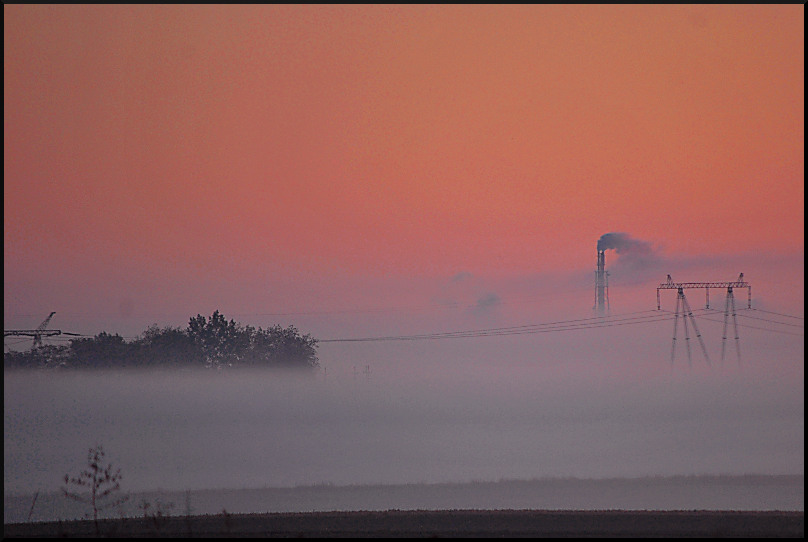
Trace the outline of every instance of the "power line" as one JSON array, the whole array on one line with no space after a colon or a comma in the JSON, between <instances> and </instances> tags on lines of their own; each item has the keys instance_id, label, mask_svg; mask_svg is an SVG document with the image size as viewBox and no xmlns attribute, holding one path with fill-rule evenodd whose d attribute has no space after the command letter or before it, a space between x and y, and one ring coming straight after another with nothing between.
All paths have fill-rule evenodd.
<instances>
[{"instance_id":1,"label":"power line","mask_svg":"<svg viewBox=\"0 0 808 542\"><path fill-rule=\"evenodd\" d=\"M754 310L756 309L746 309L741 309L737 311L737 315L744 318L757 320L759 321L766 322L783 326L796 327L794 328L804 329L804 324L799 324L784 322L767 318L763 318L746 314L745 311ZM713 314L723 314L723 312L710 307L709 311ZM799 317L776 313L782 316L786 316L799 319ZM764 328L755 328L759 330Z\"/></svg>"},{"instance_id":2,"label":"power line","mask_svg":"<svg viewBox=\"0 0 808 542\"><path fill-rule=\"evenodd\" d=\"M670 320L669 316L659 316L659 311L651 310L629 313L625 315L654 313L654 315L626 317L602 317L586 318L498 328L490 328L450 332L352 338L339 338L318 340L319 343L334 342L361 342L446 339L457 338L472 338L494 336L504 336L543 333L608 327Z\"/></svg>"},{"instance_id":3,"label":"power line","mask_svg":"<svg viewBox=\"0 0 808 542\"><path fill-rule=\"evenodd\" d=\"M674 312L663 310L664 315L660 315L660 310L647 310L612 316L576 319L526 325L447 332L365 337L320 339L318 343L359 342L406 341L417 340L431 340L488 337L495 336L507 336L581 330L669 321L675 317ZM721 323L707 316L721 311L703 308L691 311L701 319ZM738 324L742 327L797 336L801 334L766 327ZM781 325L802 327L795 324L788 324L774 320L765 319L744 315L742 311L750 309L740 309L739 315Z\"/></svg>"},{"instance_id":4,"label":"power line","mask_svg":"<svg viewBox=\"0 0 808 542\"><path fill-rule=\"evenodd\" d=\"M805 334L790 332L792 331L781 330L744 324L738 324L738 327L743 327L743 328L760 330L789 335L802 337ZM718 320L702 315L700 318L707 321L719 323L723 323L723 320ZM722 313L720 311L713 309L708 310L715 314ZM769 321L775 323L782 325L789 325L771 320ZM745 316L739 311L738 316ZM706 308L701 310L707 310Z\"/></svg>"},{"instance_id":5,"label":"power line","mask_svg":"<svg viewBox=\"0 0 808 542\"><path fill-rule=\"evenodd\" d=\"M782 322L775 320L757 317L744 314L740 312L737 314L745 318L768 322L786 326L795 327L804 329L804 324L794 324L790 323Z\"/></svg>"},{"instance_id":6,"label":"power line","mask_svg":"<svg viewBox=\"0 0 808 542\"><path fill-rule=\"evenodd\" d=\"M769 311L757 308L753 308L752 310L781 316L795 319L804 320L804 317L796 316L777 312Z\"/></svg>"},{"instance_id":7,"label":"power line","mask_svg":"<svg viewBox=\"0 0 808 542\"><path fill-rule=\"evenodd\" d=\"M568 331L575 331L670 321L676 316L672 312L662 309L631 312L617 315L592 317L513 326L464 330L459 331L364 337L319 339L318 343L373 342L392 341L432 340L524 335ZM802 328L802 325L753 316L743 313L751 310L804 321L802 317L767 310L745 308L738 311L739 316L777 325ZM704 308L691 311L700 319L719 323L721 321L709 318L709 315L721 313L718 309ZM803 336L803 334L767 327L739 324L740 327L796 336ZM49 341L67 342L71 340L65 337L48 337ZM76 337L93 337L91 335L64 333ZM21 340L9 344L16 345L27 341Z\"/></svg>"},{"instance_id":8,"label":"power line","mask_svg":"<svg viewBox=\"0 0 808 542\"><path fill-rule=\"evenodd\" d=\"M20 344L26 343L30 343L30 341L26 339L17 339L19 340L11 341L7 341L9 342L4 341L4 345L5 344L13 346Z\"/></svg>"}]
</instances>

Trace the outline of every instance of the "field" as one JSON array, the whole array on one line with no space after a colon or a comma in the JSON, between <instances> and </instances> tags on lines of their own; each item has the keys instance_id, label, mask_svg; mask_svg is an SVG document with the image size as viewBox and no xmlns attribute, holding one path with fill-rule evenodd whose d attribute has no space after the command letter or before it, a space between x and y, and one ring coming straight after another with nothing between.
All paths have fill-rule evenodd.
<instances>
[{"instance_id":1,"label":"field","mask_svg":"<svg viewBox=\"0 0 808 542\"><path fill-rule=\"evenodd\" d=\"M664 511L568 511L504 510L373 511L254 514L223 514L202 516L100 520L98 536L92 521L80 521L4 524L4 537L154 537L442 537L804 537L804 512Z\"/></svg>"}]
</instances>

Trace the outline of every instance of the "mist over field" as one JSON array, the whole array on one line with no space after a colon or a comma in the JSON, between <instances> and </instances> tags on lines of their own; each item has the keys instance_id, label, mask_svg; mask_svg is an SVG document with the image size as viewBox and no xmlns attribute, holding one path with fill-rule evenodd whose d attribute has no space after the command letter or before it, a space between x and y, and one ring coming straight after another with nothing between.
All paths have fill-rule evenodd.
<instances>
[{"instance_id":1,"label":"mist over field","mask_svg":"<svg viewBox=\"0 0 808 542\"><path fill-rule=\"evenodd\" d=\"M181 513L185 491L194 491L193 508L199 512L245 511L333 509L340 506L364 509L481 506L550 507L745 507L749 509L803 508L802 483L791 480L783 486L750 478L742 485L708 482L711 475L804 475L804 347L799 320L761 311L739 311L741 358L737 357L733 335L722 345L723 314L698 309L698 323L710 359L705 359L692 329L689 360L682 333L672 361L672 296L663 299L663 311L647 311L648 305L622 307L607 326L559 310L553 320L582 319L584 327L520 327L531 320L526 314L510 315L506 306L472 304L486 291L482 284L476 291L449 290L466 308L441 311L299 315L300 327L321 339L318 370L299 373L232 368L221 370L4 371L4 493L23 496L16 503L17 517L26 518L34 494L41 491L35 514L48 514L49 493L58 491L65 474L75 475L85 466L87 450L99 442L123 475L122 490L171 499ZM602 480L705 475L707 482L687 478L674 484L595 485L577 489L537 488L536 498L520 499L523 488L485 483L569 478ZM487 330L469 337L407 339L421 333L450 333L463 330ZM330 339L396 336L401 340L334 341ZM761 291L755 306L778 310ZM435 489L436 484L470 483L473 488ZM613 295L615 305L624 303L625 286ZM52 506L61 511L65 500L56 494ZM450 286L467 286L469 277L459 277ZM547 312L549 298L537 298L537 305ZM236 490L259 490L251 499ZM502 327L509 335L489 334Z\"/></svg>"},{"instance_id":2,"label":"mist over field","mask_svg":"<svg viewBox=\"0 0 808 542\"><path fill-rule=\"evenodd\" d=\"M333 361L308 375L242 370L204 371L4 372L4 492L18 493L57 490L64 473L77 473L85 464L87 448L102 443L110 461L122 469L126 490L286 487L311 484L373 484L489 481L546 477L622 477L713 474L802 474L804 470L804 383L794 359L776 371L764 371L754 359L709 366L694 353L692 368L680 358L672 368L663 355L652 361L620 359L627 347L584 359L573 354L582 342L571 336L561 339L539 338L525 342L522 354L496 359L497 346L510 338L471 342L455 341L377 345L360 349L336 344L323 346L320 357ZM572 357L530 354L537 341L573 352Z\"/></svg>"},{"instance_id":3,"label":"mist over field","mask_svg":"<svg viewBox=\"0 0 808 542\"><path fill-rule=\"evenodd\" d=\"M60 5L4 4L4 493L19 496L15 510L24 518L32 501L38 508L86 466L88 449L101 444L127 492L187 492L496 483L500 481L642 479L750 475L751 487L768 476L799 478L787 491L804 484L804 13L792 5L140 5ZM287 325L318 342L319 367L306 374L223 366L294 361L287 343L235 332L235 323L260 330ZM111 344L134 343L134 362L80 351L100 336ZM777 507L778 485L716 506ZM502 500L441 500L423 495L406 506L494 506ZM641 490L632 501L612 497L630 489L617 485L590 506L644 506ZM577 506L575 501L507 501L509 506ZM167 351L139 340L163 332L168 346L194 346ZM687 491L659 506L699 506ZM150 363L162 370L78 370ZM370 499L354 506L403 506L402 501ZM30 367L66 363L57 370L16 370L31 360ZM221 324L192 337L214 313ZM313 341L303 359L315 366ZM43 345L35 356L15 355Z\"/></svg>"}]
</instances>

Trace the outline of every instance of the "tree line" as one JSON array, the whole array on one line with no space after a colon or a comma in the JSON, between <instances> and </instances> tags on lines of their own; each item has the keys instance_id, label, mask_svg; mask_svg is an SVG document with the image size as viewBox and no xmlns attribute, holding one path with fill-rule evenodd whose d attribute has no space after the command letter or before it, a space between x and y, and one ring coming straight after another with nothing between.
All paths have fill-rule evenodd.
<instances>
[{"instance_id":1,"label":"tree line","mask_svg":"<svg viewBox=\"0 0 808 542\"><path fill-rule=\"evenodd\" d=\"M187 328L151 326L133 340L127 341L119 335L103 332L91 338L71 339L68 345L47 345L21 352L10 351L4 354L4 368L109 368L132 367L201 367L219 369L230 367L265 367L313 369L319 366L317 354L317 341L308 334L303 335L293 326L284 327L277 325L266 328L245 326L227 319L217 310L209 318L199 315L191 318Z\"/></svg>"}]
</instances>

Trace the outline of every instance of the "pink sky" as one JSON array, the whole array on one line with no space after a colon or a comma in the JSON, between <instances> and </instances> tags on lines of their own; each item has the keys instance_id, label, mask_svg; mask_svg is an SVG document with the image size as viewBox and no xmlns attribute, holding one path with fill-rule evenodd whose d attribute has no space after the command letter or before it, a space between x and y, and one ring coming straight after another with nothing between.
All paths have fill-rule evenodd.
<instances>
[{"instance_id":1,"label":"pink sky","mask_svg":"<svg viewBox=\"0 0 808 542\"><path fill-rule=\"evenodd\" d=\"M445 317L441 302L483 307L485 298L501 301L507 322L554 319L556 308L591 315L596 241L606 232L624 232L655 247L656 266L638 275L645 286L620 291L619 258L612 254L615 302L624 309L655 308L654 286L669 272L693 270L680 280L732 280L743 271L768 309L804 314L804 9L796 5L762 6L428 6L344 5L276 6L82 6L4 5L4 318L6 328L33 327L55 310L54 328L90 334L106 331L132 335L150 323L184 326L189 316L218 310L252 325L293 324L313 333L362 335L385 327L366 309L387 307L429 326Z\"/></svg>"},{"instance_id":2,"label":"pink sky","mask_svg":"<svg viewBox=\"0 0 808 542\"><path fill-rule=\"evenodd\" d=\"M31 329L55 310L50 328L92 336L108 331L132 339L151 325L186 327L191 316L219 312L249 326L293 325L320 340L320 371L298 385L265 373L89 374L58 371L5 377L5 487L51 490L87 446L102 441L131 482L145 488L256 487L261 484L391 483L680 474L804 473L804 5L102 5L4 5L4 329ZM741 273L752 285L754 311L746 311L746 290L736 289L740 338L722 331L723 290L711 291L712 314L701 291L687 291L710 362L704 359L693 327L671 359L675 290L664 291L659 312L655 289L670 273L676 281L731 281ZM597 242L606 233L625 233L634 250L606 250L611 316L605 323L593 312ZM477 329L472 338L346 342L339 339L458 332ZM5 337L5 350L30 348L31 337ZM571 320L581 325L550 328L524 326Z\"/></svg>"}]
</instances>

